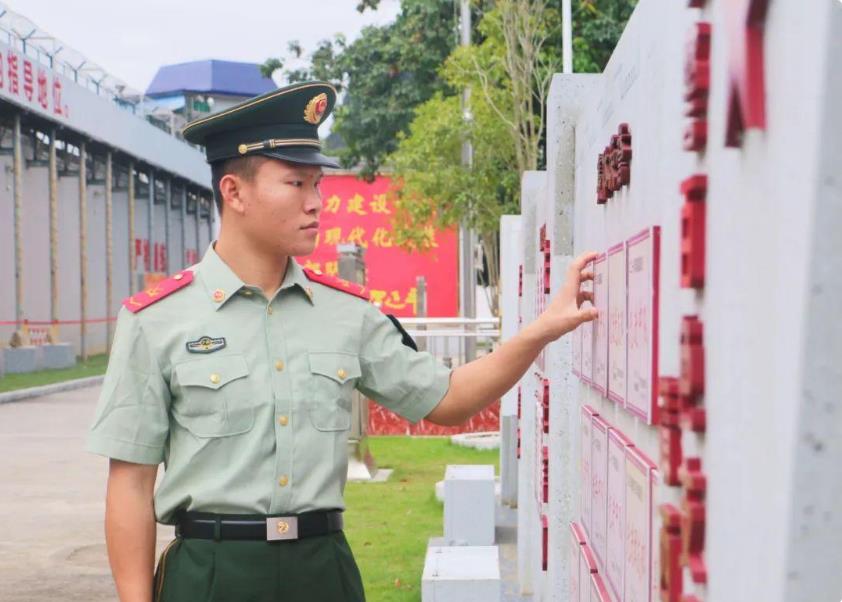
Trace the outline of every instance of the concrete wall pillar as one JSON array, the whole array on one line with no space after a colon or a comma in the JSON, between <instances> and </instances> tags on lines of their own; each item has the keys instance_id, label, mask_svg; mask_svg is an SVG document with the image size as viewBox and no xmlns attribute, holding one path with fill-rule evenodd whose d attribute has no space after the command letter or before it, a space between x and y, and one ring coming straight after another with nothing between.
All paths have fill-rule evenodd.
<instances>
[{"instance_id":1,"label":"concrete wall pillar","mask_svg":"<svg viewBox=\"0 0 842 602\"><path fill-rule=\"evenodd\" d=\"M82 141L79 145L79 210L80 228L79 232L80 242L80 336L80 354L82 361L86 361L88 357L87 336L87 304L88 262L88 255L87 251L88 237L87 229L88 225L87 192L87 149L86 142Z\"/></svg>"}]
</instances>

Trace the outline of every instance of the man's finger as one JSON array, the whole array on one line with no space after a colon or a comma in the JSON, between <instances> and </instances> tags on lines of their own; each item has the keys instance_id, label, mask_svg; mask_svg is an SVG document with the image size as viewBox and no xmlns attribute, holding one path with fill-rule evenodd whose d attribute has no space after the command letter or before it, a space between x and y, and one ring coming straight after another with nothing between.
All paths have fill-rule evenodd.
<instances>
[{"instance_id":1,"label":"man's finger","mask_svg":"<svg viewBox=\"0 0 842 602\"><path fill-rule=\"evenodd\" d=\"M598 311L595 307L581 308L578 315L580 323L587 322L594 320L598 318Z\"/></svg>"},{"instance_id":2,"label":"man's finger","mask_svg":"<svg viewBox=\"0 0 842 602\"><path fill-rule=\"evenodd\" d=\"M572 261L571 266L571 270L575 269L577 272L581 272L587 264L594 260L599 254L598 252L588 251L581 254Z\"/></svg>"},{"instance_id":3,"label":"man's finger","mask_svg":"<svg viewBox=\"0 0 842 602\"><path fill-rule=\"evenodd\" d=\"M594 276L594 275L593 271L582 271L580 274L580 281L591 280L593 280Z\"/></svg>"},{"instance_id":4,"label":"man's finger","mask_svg":"<svg viewBox=\"0 0 842 602\"><path fill-rule=\"evenodd\" d=\"M570 298L578 291L582 276L581 274L586 264L594 259L598 254L594 252L586 252L573 260L569 266L566 280L564 284L562 293Z\"/></svg>"},{"instance_id":5,"label":"man's finger","mask_svg":"<svg viewBox=\"0 0 842 602\"><path fill-rule=\"evenodd\" d=\"M580 291L577 297L577 304L580 308L584 301L588 301L593 303L593 293L589 291Z\"/></svg>"}]
</instances>

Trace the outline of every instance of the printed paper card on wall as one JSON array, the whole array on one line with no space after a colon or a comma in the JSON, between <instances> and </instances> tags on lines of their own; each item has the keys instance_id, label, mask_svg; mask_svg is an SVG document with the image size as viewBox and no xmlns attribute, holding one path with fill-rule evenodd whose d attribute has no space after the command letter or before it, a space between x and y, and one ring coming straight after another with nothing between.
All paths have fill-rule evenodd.
<instances>
[{"instance_id":1,"label":"printed paper card on wall","mask_svg":"<svg viewBox=\"0 0 842 602\"><path fill-rule=\"evenodd\" d=\"M591 465L591 489L592 493L591 508L591 547L598 561L600 568L604 570L606 563L607 494L606 490L608 458L607 452L609 427L608 423L599 416L594 416L592 423L591 438L592 442Z\"/></svg>"},{"instance_id":2,"label":"printed paper card on wall","mask_svg":"<svg viewBox=\"0 0 842 602\"><path fill-rule=\"evenodd\" d=\"M568 599L574 602L580 600L580 588L579 584L580 570L580 558L581 552L580 547L586 543L586 538L579 524L574 522L570 524L569 557L569 594Z\"/></svg>"},{"instance_id":3,"label":"printed paper card on wall","mask_svg":"<svg viewBox=\"0 0 842 602\"><path fill-rule=\"evenodd\" d=\"M594 260L594 304L598 311L598 318L592 322L593 327L592 332L592 377L591 382L594 388L603 395L607 394L608 372L608 302L609 297L607 256L603 253ZM583 365L583 372L588 369ZM583 363L587 361L583 357Z\"/></svg>"},{"instance_id":4,"label":"printed paper card on wall","mask_svg":"<svg viewBox=\"0 0 842 602\"><path fill-rule=\"evenodd\" d=\"M582 377L582 345L584 324L582 324L572 332L571 342L572 348L572 371L574 375L580 378Z\"/></svg>"},{"instance_id":5,"label":"printed paper card on wall","mask_svg":"<svg viewBox=\"0 0 842 602\"><path fill-rule=\"evenodd\" d=\"M608 433L607 498L606 554L605 571L606 580L616 599L621 600L623 589L623 577L625 565L624 548L625 504L625 462L626 448L633 444L617 429L612 428Z\"/></svg>"},{"instance_id":6,"label":"printed paper card on wall","mask_svg":"<svg viewBox=\"0 0 842 602\"><path fill-rule=\"evenodd\" d=\"M584 405L581 410L581 438L580 443L581 447L580 484L581 491L580 516L582 525L587 533L591 534L591 465L592 443L592 419L599 414L590 405Z\"/></svg>"},{"instance_id":7,"label":"printed paper card on wall","mask_svg":"<svg viewBox=\"0 0 842 602\"><path fill-rule=\"evenodd\" d=\"M581 325L577 330L581 332L581 359L580 378L587 383L592 383L593 347L593 340L594 322L590 321ZM582 290L593 292L594 284L590 280L582 283ZM587 270L594 271L594 263L592 260L586 267Z\"/></svg>"},{"instance_id":8,"label":"printed paper card on wall","mask_svg":"<svg viewBox=\"0 0 842 602\"><path fill-rule=\"evenodd\" d=\"M656 422L657 402L658 344L658 307L660 228L655 226L639 233L627 241L628 291L628 381L626 401L626 408L649 424Z\"/></svg>"},{"instance_id":9,"label":"printed paper card on wall","mask_svg":"<svg viewBox=\"0 0 842 602\"><path fill-rule=\"evenodd\" d=\"M651 550L651 599L656 602L658 601L661 595L660 587L661 563L660 543L655 534L656 533L655 512L657 512L657 506L656 493L661 485L661 471L657 468L653 468L650 473L650 488L653 497L652 501L653 507L652 525L653 539Z\"/></svg>"},{"instance_id":10,"label":"printed paper card on wall","mask_svg":"<svg viewBox=\"0 0 842 602\"><path fill-rule=\"evenodd\" d=\"M625 462L625 535L624 602L652 602L652 497L654 464L634 447L626 447Z\"/></svg>"},{"instance_id":11,"label":"printed paper card on wall","mask_svg":"<svg viewBox=\"0 0 842 602\"><path fill-rule=\"evenodd\" d=\"M627 379L626 316L626 258L625 243L620 243L607 250L608 279L608 398L620 404L625 404Z\"/></svg>"},{"instance_id":12,"label":"printed paper card on wall","mask_svg":"<svg viewBox=\"0 0 842 602\"><path fill-rule=\"evenodd\" d=\"M586 543L580 546L581 553L579 563L580 570L579 583L579 602L590 602L590 584L591 576L597 572L597 566L595 558L589 545Z\"/></svg>"},{"instance_id":13,"label":"printed paper card on wall","mask_svg":"<svg viewBox=\"0 0 842 602\"><path fill-rule=\"evenodd\" d=\"M591 575L590 594L589 602L613 602L603 578L598 572Z\"/></svg>"}]
</instances>

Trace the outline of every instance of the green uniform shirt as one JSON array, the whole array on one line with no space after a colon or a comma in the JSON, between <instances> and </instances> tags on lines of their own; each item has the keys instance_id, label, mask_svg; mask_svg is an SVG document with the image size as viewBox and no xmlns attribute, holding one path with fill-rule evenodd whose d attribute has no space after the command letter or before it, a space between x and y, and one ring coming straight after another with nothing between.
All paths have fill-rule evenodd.
<instances>
[{"instance_id":1,"label":"green uniform shirt","mask_svg":"<svg viewBox=\"0 0 842 602\"><path fill-rule=\"evenodd\" d=\"M88 451L126 461L145 464L165 463L165 474L154 496L157 521L172 524L177 509L225 513L293 513L330 508L344 508L343 494L346 478L353 388L414 423L426 416L446 394L451 370L427 352L418 352L402 344L401 335L385 314L365 300L308 279L299 264L290 257L282 286L269 300L258 287L245 285L209 245L202 261L192 268L194 281L136 313L120 308L109 362L87 444ZM205 337L215 340L208 347L196 342Z\"/></svg>"}]
</instances>

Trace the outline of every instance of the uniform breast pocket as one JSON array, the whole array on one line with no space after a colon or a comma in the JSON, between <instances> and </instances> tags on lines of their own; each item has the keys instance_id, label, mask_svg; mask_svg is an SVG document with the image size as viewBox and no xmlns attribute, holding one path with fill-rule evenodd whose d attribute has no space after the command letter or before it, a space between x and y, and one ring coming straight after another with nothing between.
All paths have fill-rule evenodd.
<instances>
[{"instance_id":1,"label":"uniform breast pocket","mask_svg":"<svg viewBox=\"0 0 842 602\"><path fill-rule=\"evenodd\" d=\"M174 372L180 392L180 397L174 401L172 408L174 418L184 427L198 437L219 437L240 434L250 430L254 423L254 405L249 379L249 369L245 359L241 354L212 355L174 365Z\"/></svg>"},{"instance_id":2,"label":"uniform breast pocket","mask_svg":"<svg viewBox=\"0 0 842 602\"><path fill-rule=\"evenodd\" d=\"M329 352L309 352L310 380L310 398L307 403L310 420L316 429L322 431L342 431L350 429L351 419L352 395L355 383L362 374L357 353Z\"/></svg>"}]
</instances>

